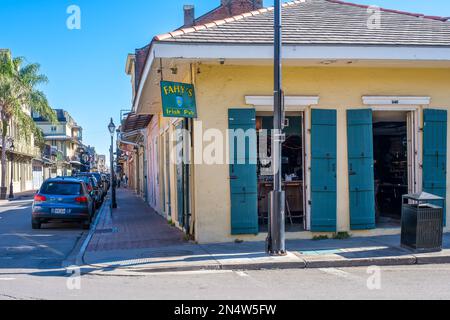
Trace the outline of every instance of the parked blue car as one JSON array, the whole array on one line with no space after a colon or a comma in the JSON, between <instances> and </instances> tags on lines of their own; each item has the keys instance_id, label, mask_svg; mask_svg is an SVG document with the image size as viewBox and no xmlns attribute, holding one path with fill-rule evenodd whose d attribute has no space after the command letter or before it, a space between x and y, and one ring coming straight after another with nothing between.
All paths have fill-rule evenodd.
<instances>
[{"instance_id":1,"label":"parked blue car","mask_svg":"<svg viewBox=\"0 0 450 320\"><path fill-rule=\"evenodd\" d=\"M92 176L83 175L79 176L77 175L73 177L82 181L86 184L87 189L94 201L95 206L94 208L95 210L101 207L103 200L103 190L99 185L96 179Z\"/></svg>"},{"instance_id":2,"label":"parked blue car","mask_svg":"<svg viewBox=\"0 0 450 320\"><path fill-rule=\"evenodd\" d=\"M86 176L90 177L94 177L96 179L100 189L102 190L102 200L104 199L107 194L108 190L108 187L104 182L102 178L100 173L92 172L88 172L90 173L79 173L75 175L78 177Z\"/></svg>"},{"instance_id":3,"label":"parked blue car","mask_svg":"<svg viewBox=\"0 0 450 320\"><path fill-rule=\"evenodd\" d=\"M85 183L77 178L67 177L60 177L51 179L45 181L36 195L32 206L32 229L40 229L42 224L52 221L71 222L78 222L82 223L84 229L89 229L95 212L95 205Z\"/></svg>"}]
</instances>

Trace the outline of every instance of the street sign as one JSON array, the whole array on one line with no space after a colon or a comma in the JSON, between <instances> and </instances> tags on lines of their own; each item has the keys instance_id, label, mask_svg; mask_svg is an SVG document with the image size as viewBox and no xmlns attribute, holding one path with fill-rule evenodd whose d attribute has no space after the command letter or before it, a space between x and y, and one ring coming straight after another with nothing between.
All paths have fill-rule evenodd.
<instances>
[{"instance_id":1,"label":"street sign","mask_svg":"<svg viewBox=\"0 0 450 320\"><path fill-rule=\"evenodd\" d=\"M161 89L163 117L186 118L196 118L197 116L195 93L194 85L190 84L180 83L175 82L161 81Z\"/></svg>"}]
</instances>

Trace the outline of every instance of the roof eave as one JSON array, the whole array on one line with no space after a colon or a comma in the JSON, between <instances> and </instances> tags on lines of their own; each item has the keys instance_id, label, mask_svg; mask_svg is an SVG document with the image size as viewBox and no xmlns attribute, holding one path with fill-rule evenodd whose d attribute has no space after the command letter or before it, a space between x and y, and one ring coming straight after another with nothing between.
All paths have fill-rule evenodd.
<instances>
[{"instance_id":1,"label":"roof eave","mask_svg":"<svg viewBox=\"0 0 450 320\"><path fill-rule=\"evenodd\" d=\"M332 43L326 44L312 43L294 44L287 43L283 45L283 59L364 59L387 60L415 60L419 61L424 60L450 61L450 45L413 45L391 44L378 44ZM267 43L230 43L155 41L153 44L154 52L152 61L155 59L187 59L193 60L228 59L237 59L241 60L246 59L252 60L257 59L273 59L273 44ZM259 50L250 50L257 46Z\"/></svg>"}]
</instances>

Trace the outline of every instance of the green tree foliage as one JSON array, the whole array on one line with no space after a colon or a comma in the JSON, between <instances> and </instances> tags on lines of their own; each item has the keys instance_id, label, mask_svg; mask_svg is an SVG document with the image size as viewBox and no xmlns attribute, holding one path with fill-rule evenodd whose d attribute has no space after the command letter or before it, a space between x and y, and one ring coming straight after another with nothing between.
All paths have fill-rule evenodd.
<instances>
[{"instance_id":1,"label":"green tree foliage","mask_svg":"<svg viewBox=\"0 0 450 320\"><path fill-rule=\"evenodd\" d=\"M1 134L1 188L6 188L6 160L7 138L9 126L13 121L19 127L19 134L30 142L30 137L34 136L36 145L43 145L43 136L41 131L37 126L29 114L31 110L37 112L44 118L53 123L57 122L56 112L49 105L48 101L44 93L38 89L39 85L47 83L48 81L47 77L41 74L39 64L26 64L23 58L18 57L13 58L9 50L0 50L0 118L1 124L0 128Z\"/></svg>"}]
</instances>

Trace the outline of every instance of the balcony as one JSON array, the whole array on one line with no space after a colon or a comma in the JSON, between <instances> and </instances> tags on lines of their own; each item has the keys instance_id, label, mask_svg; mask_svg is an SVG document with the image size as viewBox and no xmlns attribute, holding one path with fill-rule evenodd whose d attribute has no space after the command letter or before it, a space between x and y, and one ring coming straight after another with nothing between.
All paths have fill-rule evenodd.
<instances>
[{"instance_id":1,"label":"balcony","mask_svg":"<svg viewBox=\"0 0 450 320\"><path fill-rule=\"evenodd\" d=\"M24 141L20 140L13 140L14 142L14 154L31 157L34 158L41 158L41 150L40 148L33 145L30 145L29 142ZM11 152L10 145L8 145L8 151ZM9 138L8 136L7 141L11 141L11 140L10 136Z\"/></svg>"}]
</instances>

